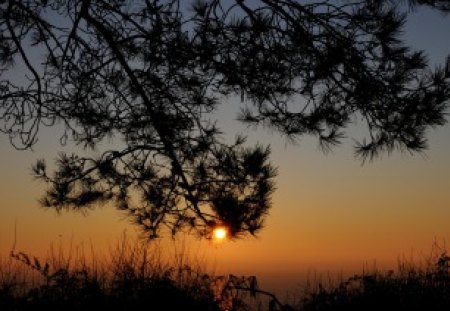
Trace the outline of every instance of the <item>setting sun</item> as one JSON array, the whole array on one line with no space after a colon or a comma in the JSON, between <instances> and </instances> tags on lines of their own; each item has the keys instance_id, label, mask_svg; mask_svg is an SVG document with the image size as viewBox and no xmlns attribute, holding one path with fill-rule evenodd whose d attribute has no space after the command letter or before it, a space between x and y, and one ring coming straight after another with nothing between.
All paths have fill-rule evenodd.
<instances>
[{"instance_id":1,"label":"setting sun","mask_svg":"<svg viewBox=\"0 0 450 311\"><path fill-rule=\"evenodd\" d=\"M224 240L227 236L227 232L226 228L222 227L218 227L213 230L213 238L216 240L220 240L218 241Z\"/></svg>"}]
</instances>

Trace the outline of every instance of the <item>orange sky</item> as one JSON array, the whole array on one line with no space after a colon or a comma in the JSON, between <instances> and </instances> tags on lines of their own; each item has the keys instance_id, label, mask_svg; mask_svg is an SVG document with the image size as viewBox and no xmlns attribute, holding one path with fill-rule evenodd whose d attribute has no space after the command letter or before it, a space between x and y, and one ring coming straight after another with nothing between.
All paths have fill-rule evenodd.
<instances>
[{"instance_id":1,"label":"orange sky","mask_svg":"<svg viewBox=\"0 0 450 311\"><path fill-rule=\"evenodd\" d=\"M256 133L249 131L250 140L272 145L274 166L278 166L277 189L273 198L273 206L264 229L258 238L214 245L205 241L195 247L217 271L259 276L268 287L290 288L300 281L308 271L360 272L364 264L376 262L380 267L394 267L399 257L410 257L411 253L418 259L428 256L435 240L441 243L450 242L450 125L429 133L430 148L425 157L396 154L383 157L363 166L354 158L350 139L328 155L321 154L314 139L305 138L296 146L291 145L277 135L263 131ZM16 151L9 144L7 137L0 135L0 255L6 255L14 242L14 227L17 222L17 249L40 256L45 254L51 244L73 242L75 246L94 244L101 252L117 240L125 230L132 236L134 229L120 213L108 207L98 208L86 217L68 212L58 216L52 211L46 211L38 207L37 201L45 187L32 179L30 166L35 160L43 157L51 161L62 148L57 144L57 134L46 129L34 151ZM450 43L447 35L444 40L436 33L446 24L450 30L450 18L427 12L418 14L409 27L408 38L423 47L430 47L430 58L441 62L446 51L450 52ZM222 110L225 130L234 129L239 126L232 121L234 107ZM422 22L430 27L426 29L418 26ZM358 127L352 130L357 137Z\"/></svg>"}]
</instances>

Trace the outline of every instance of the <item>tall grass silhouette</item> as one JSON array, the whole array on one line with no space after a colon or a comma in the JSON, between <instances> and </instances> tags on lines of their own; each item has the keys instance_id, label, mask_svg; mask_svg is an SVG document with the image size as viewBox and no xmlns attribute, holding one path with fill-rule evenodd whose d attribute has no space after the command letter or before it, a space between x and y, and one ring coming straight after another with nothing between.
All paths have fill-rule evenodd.
<instances>
[{"instance_id":1,"label":"tall grass silhouette","mask_svg":"<svg viewBox=\"0 0 450 311\"><path fill-rule=\"evenodd\" d=\"M82 251L72 251L65 255L61 248L51 249L47 258L43 260L30 256L26 253L12 251L9 259L2 258L0 265L0 310L135 310L142 308L153 310L220 310L221 299L215 296L213 276L202 271L200 265L188 264L186 254L177 254L172 262L164 261L158 247L149 248L140 243L135 243L125 238L111 251L107 259L96 255L88 256Z\"/></svg>"},{"instance_id":2,"label":"tall grass silhouette","mask_svg":"<svg viewBox=\"0 0 450 311\"><path fill-rule=\"evenodd\" d=\"M77 250L66 253L60 248L50 248L49 255L44 260L13 250L8 258L0 258L0 310L160 310L236 311L263 310L276 311L299 310L303 311L378 310L450 310L450 258L445 250L436 248L425 262L400 261L397 270L382 271L375 268L334 284L308 282L303 291L287 304L282 302L274 295L259 288L255 277L219 276L205 269L204 264L189 257L188 248L183 247L169 260L164 257L159 247L151 247L123 238L111 251L108 257L101 257L92 250L90 254Z\"/></svg>"},{"instance_id":3,"label":"tall grass silhouette","mask_svg":"<svg viewBox=\"0 0 450 311\"><path fill-rule=\"evenodd\" d=\"M304 311L345 311L362 310L366 311L385 310L407 311L414 310L432 311L441 310L450 310L450 258L446 251L435 245L429 257L421 262L412 260L399 260L398 266L396 270L383 271L375 268L356 275L331 286L321 283L307 286L296 304L297 309Z\"/></svg>"}]
</instances>

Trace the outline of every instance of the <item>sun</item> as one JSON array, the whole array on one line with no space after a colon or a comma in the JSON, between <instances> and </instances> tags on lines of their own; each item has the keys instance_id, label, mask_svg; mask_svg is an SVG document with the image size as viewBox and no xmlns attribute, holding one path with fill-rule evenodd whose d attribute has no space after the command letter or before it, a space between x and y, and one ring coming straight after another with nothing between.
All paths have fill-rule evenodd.
<instances>
[{"instance_id":1,"label":"sun","mask_svg":"<svg viewBox=\"0 0 450 311\"><path fill-rule=\"evenodd\" d=\"M213 238L217 241L221 241L225 239L226 239L228 233L226 228L224 227L217 227L213 229Z\"/></svg>"}]
</instances>

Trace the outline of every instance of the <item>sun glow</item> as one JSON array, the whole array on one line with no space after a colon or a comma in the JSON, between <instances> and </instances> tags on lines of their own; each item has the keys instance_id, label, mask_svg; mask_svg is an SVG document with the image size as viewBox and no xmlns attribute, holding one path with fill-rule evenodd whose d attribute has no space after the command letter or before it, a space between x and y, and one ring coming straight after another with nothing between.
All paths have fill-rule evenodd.
<instances>
[{"instance_id":1,"label":"sun glow","mask_svg":"<svg viewBox=\"0 0 450 311\"><path fill-rule=\"evenodd\" d=\"M213 231L213 237L216 241L220 241L224 240L227 236L227 229L224 227L216 227Z\"/></svg>"}]
</instances>

